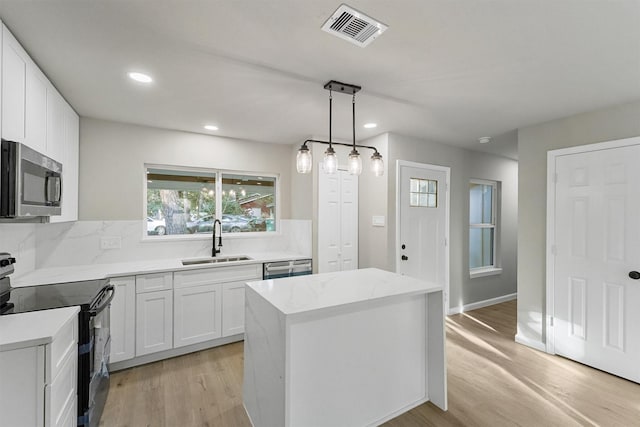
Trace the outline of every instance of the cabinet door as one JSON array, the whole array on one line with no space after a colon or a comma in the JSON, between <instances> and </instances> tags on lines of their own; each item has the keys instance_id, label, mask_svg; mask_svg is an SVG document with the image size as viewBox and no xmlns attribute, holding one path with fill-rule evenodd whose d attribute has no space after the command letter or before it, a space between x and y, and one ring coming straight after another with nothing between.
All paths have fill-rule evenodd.
<instances>
[{"instance_id":1,"label":"cabinet door","mask_svg":"<svg viewBox=\"0 0 640 427\"><path fill-rule=\"evenodd\" d=\"M136 356L140 356L170 349L172 348L173 332L173 315L172 311L173 301L173 290L163 290L154 292L142 293L136 295Z\"/></svg>"},{"instance_id":2,"label":"cabinet door","mask_svg":"<svg viewBox=\"0 0 640 427\"><path fill-rule=\"evenodd\" d=\"M136 302L135 283L135 277L112 278L109 282L115 286L115 296L111 303L110 320L111 342L110 362L112 363L130 359L135 356L135 306Z\"/></svg>"},{"instance_id":3,"label":"cabinet door","mask_svg":"<svg viewBox=\"0 0 640 427\"><path fill-rule=\"evenodd\" d=\"M223 336L227 336L244 333L244 318L245 282L232 282L223 284L223 317L222 321L223 331Z\"/></svg>"},{"instance_id":4,"label":"cabinet door","mask_svg":"<svg viewBox=\"0 0 640 427\"><path fill-rule=\"evenodd\" d=\"M24 143L28 146L39 152L44 153L48 152L46 145L46 125L47 103L47 89L49 82L42 72L29 60L26 69L25 106L24 139Z\"/></svg>"},{"instance_id":5,"label":"cabinet door","mask_svg":"<svg viewBox=\"0 0 640 427\"><path fill-rule=\"evenodd\" d=\"M65 147L64 134L64 119L66 102L53 86L50 83L47 88L46 132L47 140L47 155L57 161L63 163L63 174L65 169L64 160Z\"/></svg>"},{"instance_id":6,"label":"cabinet door","mask_svg":"<svg viewBox=\"0 0 640 427\"><path fill-rule=\"evenodd\" d=\"M2 33L2 138L23 143L25 142L25 108L26 86L26 73L28 58L27 54L17 41L3 24Z\"/></svg>"},{"instance_id":7,"label":"cabinet door","mask_svg":"<svg viewBox=\"0 0 640 427\"><path fill-rule=\"evenodd\" d=\"M79 163L79 117L75 112L68 104L64 103L63 108L64 117L63 124L63 135L62 146L57 148L59 155L62 156L61 161L63 166L62 181L62 215L49 217L51 222L57 222L76 221L78 217L78 185Z\"/></svg>"},{"instance_id":8,"label":"cabinet door","mask_svg":"<svg viewBox=\"0 0 640 427\"><path fill-rule=\"evenodd\" d=\"M200 286L174 289L174 347L180 347L222 337L221 325L222 321L222 297L220 283Z\"/></svg>"},{"instance_id":9,"label":"cabinet door","mask_svg":"<svg viewBox=\"0 0 640 427\"><path fill-rule=\"evenodd\" d=\"M0 402L1 426L44 426L45 396L45 358L44 346L38 346L3 352L0 352L0 367L2 367L2 381L0 381Z\"/></svg>"}]
</instances>

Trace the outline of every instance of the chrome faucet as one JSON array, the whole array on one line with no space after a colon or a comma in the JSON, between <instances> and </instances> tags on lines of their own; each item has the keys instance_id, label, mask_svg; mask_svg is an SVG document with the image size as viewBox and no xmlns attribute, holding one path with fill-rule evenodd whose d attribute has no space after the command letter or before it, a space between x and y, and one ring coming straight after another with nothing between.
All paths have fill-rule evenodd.
<instances>
[{"instance_id":1,"label":"chrome faucet","mask_svg":"<svg viewBox=\"0 0 640 427\"><path fill-rule=\"evenodd\" d=\"M219 219L215 219L214 223L213 224L212 237L213 241L212 252L212 257L215 257L217 253L220 253L222 245L222 227L221 223ZM218 224L220 229L220 235L218 238L218 247L216 250L216 224Z\"/></svg>"}]
</instances>

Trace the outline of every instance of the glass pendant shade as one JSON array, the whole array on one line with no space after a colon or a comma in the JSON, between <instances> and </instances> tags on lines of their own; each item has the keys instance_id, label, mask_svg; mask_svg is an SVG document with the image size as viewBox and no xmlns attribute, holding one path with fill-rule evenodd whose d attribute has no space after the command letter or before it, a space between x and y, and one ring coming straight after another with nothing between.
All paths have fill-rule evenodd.
<instances>
[{"instance_id":1,"label":"glass pendant shade","mask_svg":"<svg viewBox=\"0 0 640 427\"><path fill-rule=\"evenodd\" d=\"M323 168L324 172L328 174L332 174L336 173L338 164L336 153L332 147L329 147L325 152L325 156L323 162Z\"/></svg>"},{"instance_id":2,"label":"glass pendant shade","mask_svg":"<svg viewBox=\"0 0 640 427\"><path fill-rule=\"evenodd\" d=\"M360 175L362 171L362 160L357 150L353 149L350 153L348 159L348 172L353 175Z\"/></svg>"},{"instance_id":3,"label":"glass pendant shade","mask_svg":"<svg viewBox=\"0 0 640 427\"><path fill-rule=\"evenodd\" d=\"M312 156L308 148L305 143L298 151L296 159L296 164L297 172L303 174L310 173L312 169Z\"/></svg>"},{"instance_id":4,"label":"glass pendant shade","mask_svg":"<svg viewBox=\"0 0 640 427\"><path fill-rule=\"evenodd\" d=\"M376 151L371 157L371 170L376 177L382 176L384 173L384 164L382 158L382 156Z\"/></svg>"}]
</instances>

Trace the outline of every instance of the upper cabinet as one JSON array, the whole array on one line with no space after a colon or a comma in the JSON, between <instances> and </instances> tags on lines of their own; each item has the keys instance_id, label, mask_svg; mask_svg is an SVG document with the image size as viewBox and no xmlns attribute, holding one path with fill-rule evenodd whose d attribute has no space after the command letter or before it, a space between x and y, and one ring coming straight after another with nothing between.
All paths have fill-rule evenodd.
<instances>
[{"instance_id":1,"label":"upper cabinet","mask_svg":"<svg viewBox=\"0 0 640 427\"><path fill-rule=\"evenodd\" d=\"M78 217L78 193L79 117L43 73L7 28L2 24L2 56L0 97L1 101L0 128L3 139L20 142L62 163L63 167L62 186L62 215L50 217L51 222L75 221Z\"/></svg>"}]
</instances>

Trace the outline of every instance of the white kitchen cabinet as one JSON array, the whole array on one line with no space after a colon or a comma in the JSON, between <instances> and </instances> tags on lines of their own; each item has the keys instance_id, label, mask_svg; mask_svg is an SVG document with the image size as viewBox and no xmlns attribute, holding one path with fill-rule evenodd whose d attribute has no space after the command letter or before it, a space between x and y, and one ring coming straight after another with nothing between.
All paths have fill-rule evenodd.
<instances>
[{"instance_id":1,"label":"white kitchen cabinet","mask_svg":"<svg viewBox=\"0 0 640 427\"><path fill-rule=\"evenodd\" d=\"M2 416L2 422L9 426L44 426L44 401L45 375L44 346L36 346L4 352L0 352L0 364L3 368L0 401L0 412Z\"/></svg>"},{"instance_id":2,"label":"white kitchen cabinet","mask_svg":"<svg viewBox=\"0 0 640 427\"><path fill-rule=\"evenodd\" d=\"M65 134L64 129L65 111L66 103L62 97L50 84L47 89L46 122L46 143L47 149L46 154L55 160L63 163L63 174L65 167L64 161L65 143Z\"/></svg>"},{"instance_id":3,"label":"white kitchen cabinet","mask_svg":"<svg viewBox=\"0 0 640 427\"><path fill-rule=\"evenodd\" d=\"M223 306L222 311L223 315L222 324L223 326L222 335L223 337L244 333L244 327L245 323L244 316L245 288L245 282L232 282L223 284ZM259 281L259 276L254 279Z\"/></svg>"},{"instance_id":4,"label":"white kitchen cabinet","mask_svg":"<svg viewBox=\"0 0 640 427\"><path fill-rule=\"evenodd\" d=\"M23 143L25 142L25 113L26 91L26 71L29 58L27 54L22 47L3 24L2 32L2 138Z\"/></svg>"},{"instance_id":5,"label":"white kitchen cabinet","mask_svg":"<svg viewBox=\"0 0 640 427\"><path fill-rule=\"evenodd\" d=\"M78 217L79 131L79 117L34 62L7 28L3 24L2 28L1 105L1 134L4 139L20 142L41 153L63 164L62 189L62 215L50 217L51 222L75 221Z\"/></svg>"},{"instance_id":6,"label":"white kitchen cabinet","mask_svg":"<svg viewBox=\"0 0 640 427\"><path fill-rule=\"evenodd\" d=\"M0 411L2 415L0 424L14 427L29 426L57 427L62 426L75 426L77 421L77 362L78 358L77 331L77 317L75 313L60 329L49 344L28 346L21 348L0 352L0 364L2 372L0 384Z\"/></svg>"},{"instance_id":7,"label":"white kitchen cabinet","mask_svg":"<svg viewBox=\"0 0 640 427\"><path fill-rule=\"evenodd\" d=\"M61 215L50 217L50 222L60 222L77 221L78 217L79 175L79 116L66 102L63 106L63 144L58 150L61 157L60 160L63 166L62 179L62 204Z\"/></svg>"},{"instance_id":8,"label":"white kitchen cabinet","mask_svg":"<svg viewBox=\"0 0 640 427\"><path fill-rule=\"evenodd\" d=\"M222 337L222 287L218 284L205 285L174 289L174 348L185 346Z\"/></svg>"},{"instance_id":9,"label":"white kitchen cabinet","mask_svg":"<svg viewBox=\"0 0 640 427\"><path fill-rule=\"evenodd\" d=\"M135 355L135 325L136 293L135 276L111 278L110 282L115 288L115 294L111 303L110 316L111 345L110 358L111 363L132 359Z\"/></svg>"},{"instance_id":10,"label":"white kitchen cabinet","mask_svg":"<svg viewBox=\"0 0 640 427\"><path fill-rule=\"evenodd\" d=\"M47 153L46 138L47 100L47 94L50 83L36 65L30 61L27 62L25 82L25 104L24 127L24 143L35 150L42 153Z\"/></svg>"},{"instance_id":11,"label":"white kitchen cabinet","mask_svg":"<svg viewBox=\"0 0 640 427\"><path fill-rule=\"evenodd\" d=\"M141 356L173 348L173 290L158 291L136 294L136 356Z\"/></svg>"}]
</instances>

